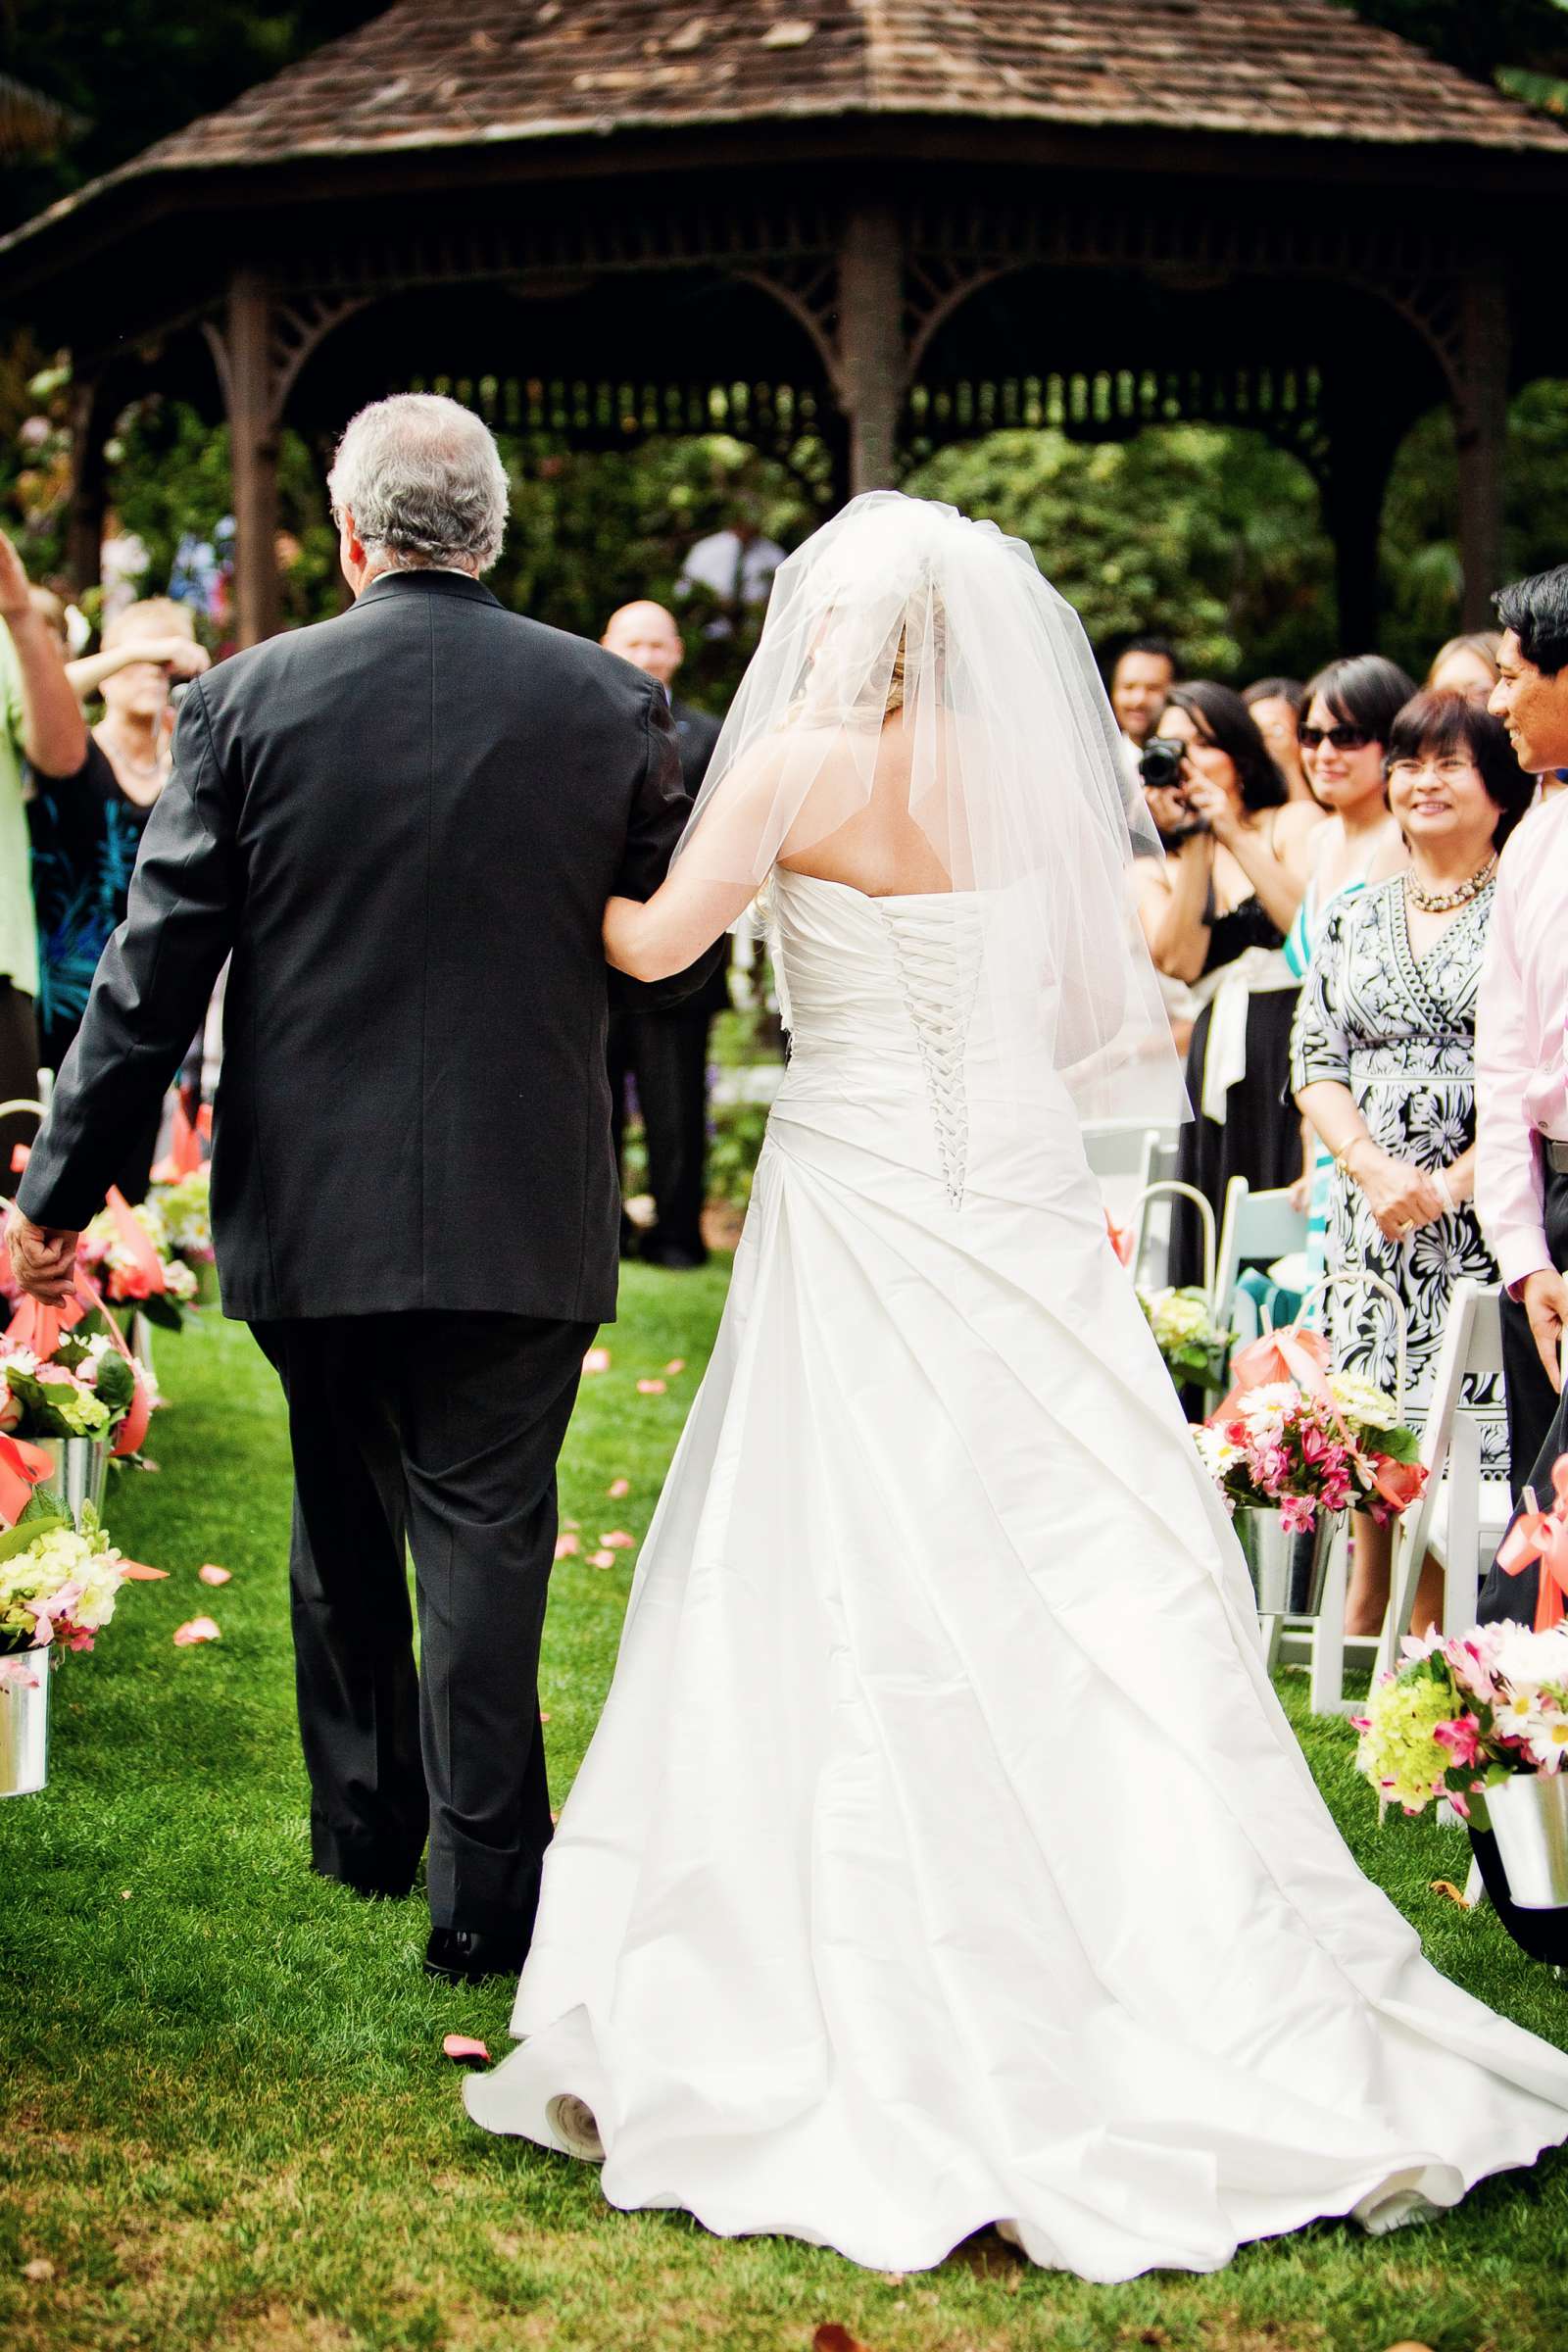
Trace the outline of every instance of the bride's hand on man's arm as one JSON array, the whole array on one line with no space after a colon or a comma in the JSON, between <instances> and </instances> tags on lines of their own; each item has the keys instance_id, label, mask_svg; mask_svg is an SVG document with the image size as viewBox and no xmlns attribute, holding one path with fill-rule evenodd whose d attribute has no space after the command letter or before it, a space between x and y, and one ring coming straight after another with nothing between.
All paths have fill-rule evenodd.
<instances>
[{"instance_id":1,"label":"bride's hand on man's arm","mask_svg":"<svg viewBox=\"0 0 1568 2352\"><path fill-rule=\"evenodd\" d=\"M617 895L608 902L602 928L607 959L614 968L641 982L659 982L688 971L732 925L756 894L753 882L729 883L701 879L678 867L645 905Z\"/></svg>"}]
</instances>

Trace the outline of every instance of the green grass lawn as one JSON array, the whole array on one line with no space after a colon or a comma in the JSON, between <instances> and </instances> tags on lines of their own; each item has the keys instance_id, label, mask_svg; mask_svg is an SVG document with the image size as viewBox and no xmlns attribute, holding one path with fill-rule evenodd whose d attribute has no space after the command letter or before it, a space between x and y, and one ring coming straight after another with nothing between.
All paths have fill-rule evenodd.
<instances>
[{"instance_id":1,"label":"green grass lawn","mask_svg":"<svg viewBox=\"0 0 1568 2352\"><path fill-rule=\"evenodd\" d=\"M285 1598L288 1465L275 1386L246 1334L209 1317L189 1336L159 1342L159 1374L175 1403L153 1430L162 1471L112 1493L112 1528L126 1552L172 1571L169 1583L129 1587L96 1657L70 1660L57 1681L53 1786L44 1796L0 1805L3 2144L0 2148L0 2342L12 2352L70 2346L346 2352L352 2347L807 2352L818 2327L836 2322L874 2352L1070 2352L1147 2344L1220 2352L1376 2352L1409 2339L1442 2352L1557 2352L1568 2345L1568 2162L1486 2184L1444 2223L1376 2242L1335 2223L1249 2252L1214 2278L1163 2276L1109 2289L1025 2269L989 2234L929 2275L888 2279L786 2240L715 2241L680 2216L620 2217L602 2205L595 2172L469 2127L440 2037L456 2029L505 2048L510 1987L444 1990L422 1977L423 1905L361 1902L308 1873L305 1786L295 1741ZM564 1463L563 1509L591 1538L617 1527L642 1536L722 1299L722 1270L681 1277L631 1268L610 1372L587 1382ZM1465 1871L1455 1835L1400 1822L1380 1833L1342 1728L1308 1726L1294 1676L1286 1689L1325 1790L1362 1859L1417 1924L1437 1964L1521 2023L1568 2042L1568 1988L1516 1954L1492 1916L1467 1917L1429 1888ZM633 1553L606 1572L572 1560L556 1570L544 1685L558 1800L578 1763L611 1672ZM221 1626L220 1644L174 1650L174 1626L205 1611ZM685 1356L664 1396L639 1396L634 1383ZM234 1572L217 1592L196 1581L206 1560ZM1181 1926L1151 1919L1153 1942Z\"/></svg>"}]
</instances>

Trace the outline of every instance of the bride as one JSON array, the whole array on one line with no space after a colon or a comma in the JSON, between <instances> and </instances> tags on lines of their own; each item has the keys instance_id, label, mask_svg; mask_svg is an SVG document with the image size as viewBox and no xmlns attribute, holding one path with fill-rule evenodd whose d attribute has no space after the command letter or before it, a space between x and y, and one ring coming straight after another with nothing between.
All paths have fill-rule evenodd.
<instances>
[{"instance_id":1,"label":"bride","mask_svg":"<svg viewBox=\"0 0 1568 2352\"><path fill-rule=\"evenodd\" d=\"M763 882L794 1053L770 1123L722 1327L642 1556L609 1703L561 1823L513 2022L521 2045L465 2091L479 2124L603 2162L604 2194L619 2208L682 2207L715 2232L788 2232L883 2271L924 2268L993 2222L1037 2262L1114 2281L1156 2267L1215 2270L1244 2242L1347 2213L1375 2230L1456 2201L1473 2182L1568 2136L1568 2058L1490 2012L1425 1965L1415 1933L1353 1864L1321 1801L1262 1667L1248 1575L1105 1226L1079 1134L1081 1114L1171 1115L1180 1084L1153 973L1129 919L1128 861L1154 840L1124 801L1114 726L1078 622L1018 543L946 509L884 492L855 501L780 570L764 633L668 880L647 906L612 901L604 928L611 961L645 979L689 965Z\"/></svg>"}]
</instances>

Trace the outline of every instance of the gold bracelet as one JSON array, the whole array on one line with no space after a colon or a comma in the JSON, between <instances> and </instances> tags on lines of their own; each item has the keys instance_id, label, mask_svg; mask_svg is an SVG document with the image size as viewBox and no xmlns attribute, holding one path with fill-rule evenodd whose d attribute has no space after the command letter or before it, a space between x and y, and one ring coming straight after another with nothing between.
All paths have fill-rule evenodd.
<instances>
[{"instance_id":1,"label":"gold bracelet","mask_svg":"<svg viewBox=\"0 0 1568 2352\"><path fill-rule=\"evenodd\" d=\"M1351 1175L1348 1163L1348 1156L1355 1144L1363 1139L1359 1135L1350 1139L1336 1155L1333 1164L1334 1168L1348 1177Z\"/></svg>"}]
</instances>

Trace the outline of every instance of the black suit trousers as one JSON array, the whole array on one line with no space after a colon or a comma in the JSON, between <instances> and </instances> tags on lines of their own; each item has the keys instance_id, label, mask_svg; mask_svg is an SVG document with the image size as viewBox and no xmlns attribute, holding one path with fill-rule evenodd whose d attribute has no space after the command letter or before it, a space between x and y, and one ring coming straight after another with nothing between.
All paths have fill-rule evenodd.
<instances>
[{"instance_id":1,"label":"black suit trousers","mask_svg":"<svg viewBox=\"0 0 1568 2352\"><path fill-rule=\"evenodd\" d=\"M707 1071L710 1014L679 1007L668 1010L628 1010L612 1016L609 1054L617 1155L623 1123L627 1070L634 1076L644 1124L649 1165L649 1184L656 1205L657 1224L646 1245L651 1255L667 1247L699 1259L706 1254L701 1232L706 1194L708 1092Z\"/></svg>"},{"instance_id":2,"label":"black suit trousers","mask_svg":"<svg viewBox=\"0 0 1568 2352\"><path fill-rule=\"evenodd\" d=\"M255 1323L255 1335L279 1375L287 1397L296 1485L290 1582L300 1725L312 1790L312 1858L318 1870L366 1889L406 1892L428 1836L428 1890L432 1924L527 1937L552 1826L536 1688L538 1655L558 1522L556 1469L594 1325L504 1314L410 1313ZM414 1558L421 1658L416 1671L405 1547Z\"/></svg>"}]
</instances>

